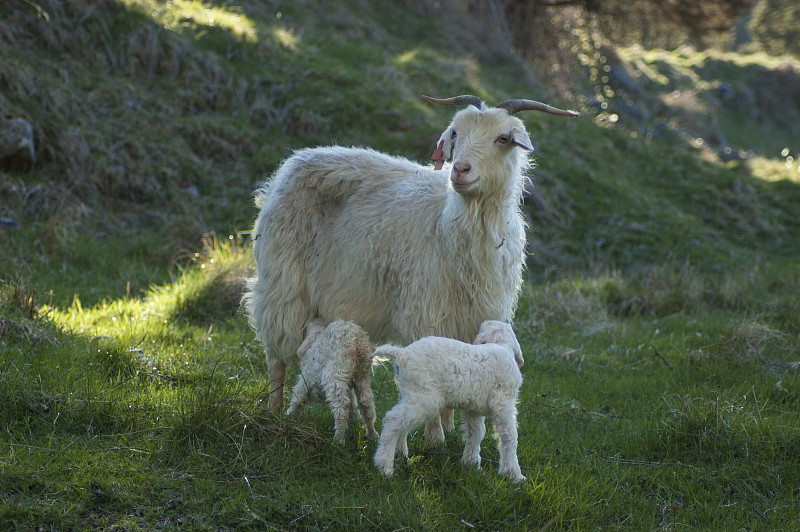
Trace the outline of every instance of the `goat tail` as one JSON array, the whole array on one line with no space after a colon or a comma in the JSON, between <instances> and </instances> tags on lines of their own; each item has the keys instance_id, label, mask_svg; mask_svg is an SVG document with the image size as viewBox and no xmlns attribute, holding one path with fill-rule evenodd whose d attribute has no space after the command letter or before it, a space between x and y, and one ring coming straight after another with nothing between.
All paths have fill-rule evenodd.
<instances>
[{"instance_id":1,"label":"goat tail","mask_svg":"<svg viewBox=\"0 0 800 532\"><path fill-rule=\"evenodd\" d=\"M388 344L384 344L376 348L373 354L373 359L377 357L390 359L394 364L400 367L404 367L405 363L404 348Z\"/></svg>"}]
</instances>

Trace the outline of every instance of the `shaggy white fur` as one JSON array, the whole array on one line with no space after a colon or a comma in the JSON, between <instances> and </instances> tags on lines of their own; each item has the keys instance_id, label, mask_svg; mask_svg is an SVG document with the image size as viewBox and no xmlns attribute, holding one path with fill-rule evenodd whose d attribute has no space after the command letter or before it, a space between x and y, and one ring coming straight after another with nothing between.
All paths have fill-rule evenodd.
<instances>
[{"instance_id":1,"label":"shaggy white fur","mask_svg":"<svg viewBox=\"0 0 800 532\"><path fill-rule=\"evenodd\" d=\"M463 420L463 435L465 446L461 462L480 466L480 444L485 434L484 415L491 418L500 453L499 472L517 482L524 480L516 455L517 441L516 403L522 378L519 368L523 361L521 349L510 325L495 321L488 321L483 323L474 345L447 338L435 337L423 338L404 348L386 345L377 348L373 356L391 358L396 368L396 377L402 398L384 417L382 430L374 459L375 465L387 475L392 475L396 450L408 457L407 436L411 429L435 417L444 409L461 409Z\"/></svg>"},{"instance_id":2,"label":"shaggy white fur","mask_svg":"<svg viewBox=\"0 0 800 532\"><path fill-rule=\"evenodd\" d=\"M510 321L514 315L524 262L525 230L519 208L530 143L522 122L503 109L484 106L459 110L448 129L455 162L441 171L368 149L337 147L313 148L295 152L256 196L260 212L253 231L257 275L249 280L243 301L256 335L266 348L269 365L271 410L281 411L286 367L297 363L296 351L303 338L303 327L318 316L327 322L339 319L355 321L365 329L373 341L405 344L432 334L471 342L484 319ZM441 427L431 429L431 441L444 440Z\"/></svg>"},{"instance_id":3,"label":"shaggy white fur","mask_svg":"<svg viewBox=\"0 0 800 532\"><path fill-rule=\"evenodd\" d=\"M367 437L374 440L378 436L374 426L375 414L374 399L370 384L373 346L369 341L366 332L355 323L338 320L326 326L322 320L317 319L308 324L306 338L297 351L300 362L301 373L293 390L293 397L286 414L292 414L303 408L309 399L321 402L328 401L334 415L335 425L334 441L343 443L349 416L355 417L356 402L367 430Z\"/></svg>"}]
</instances>

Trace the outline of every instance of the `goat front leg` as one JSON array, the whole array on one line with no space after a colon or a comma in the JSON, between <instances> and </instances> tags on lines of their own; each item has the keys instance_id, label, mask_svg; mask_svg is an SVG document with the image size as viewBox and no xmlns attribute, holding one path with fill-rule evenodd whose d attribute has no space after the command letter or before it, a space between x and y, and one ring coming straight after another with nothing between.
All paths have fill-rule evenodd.
<instances>
[{"instance_id":1,"label":"goat front leg","mask_svg":"<svg viewBox=\"0 0 800 532\"><path fill-rule=\"evenodd\" d=\"M286 414L291 415L302 409L306 404L309 398L310 391L305 379L301 372L295 386L293 389L291 402Z\"/></svg>"}]
</instances>

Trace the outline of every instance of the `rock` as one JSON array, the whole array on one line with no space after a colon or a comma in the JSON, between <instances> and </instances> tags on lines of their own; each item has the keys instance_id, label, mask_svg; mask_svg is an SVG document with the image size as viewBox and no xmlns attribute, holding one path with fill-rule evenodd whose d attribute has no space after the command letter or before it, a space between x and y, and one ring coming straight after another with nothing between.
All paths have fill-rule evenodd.
<instances>
[{"instance_id":1,"label":"rock","mask_svg":"<svg viewBox=\"0 0 800 532\"><path fill-rule=\"evenodd\" d=\"M35 163L35 148L33 130L32 126L25 120L21 118L10 118L0 115L0 167L10 170L30 170Z\"/></svg>"},{"instance_id":2,"label":"rock","mask_svg":"<svg viewBox=\"0 0 800 532\"><path fill-rule=\"evenodd\" d=\"M0 228L9 229L19 229L19 223L15 220L11 218L5 217L0 217Z\"/></svg>"}]
</instances>

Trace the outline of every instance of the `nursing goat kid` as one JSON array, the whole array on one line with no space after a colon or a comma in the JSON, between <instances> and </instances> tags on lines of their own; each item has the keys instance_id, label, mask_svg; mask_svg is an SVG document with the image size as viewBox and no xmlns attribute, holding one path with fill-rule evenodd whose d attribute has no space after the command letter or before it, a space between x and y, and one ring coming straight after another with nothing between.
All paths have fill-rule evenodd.
<instances>
[{"instance_id":1,"label":"nursing goat kid","mask_svg":"<svg viewBox=\"0 0 800 532\"><path fill-rule=\"evenodd\" d=\"M374 348L364 330L355 323L338 320L326 326L322 320L317 319L307 325L305 339L297 351L301 372L292 393L292 399L286 414L292 414L303 408L309 399L329 403L334 416L335 426L334 441L343 444L348 420L359 411L365 424L368 439L378 438L374 428L375 412L374 399L370 384L372 372L372 355Z\"/></svg>"},{"instance_id":2,"label":"nursing goat kid","mask_svg":"<svg viewBox=\"0 0 800 532\"><path fill-rule=\"evenodd\" d=\"M529 100L510 100L492 108L473 95L445 99L424 98L433 104L467 106L457 112L437 145L440 160L452 152L454 162L447 172L363 148L327 147L299 150L287 159L255 197L260 211L252 233L257 272L248 282L243 301L251 326L267 350L271 410L282 411L286 366L295 365L305 325L315 319L353 321L365 329L373 341L407 344L424 336L435 335L471 341L484 320L511 321L516 306L524 260L525 231L519 207L531 143L522 121L512 115L523 110L537 110L565 116L577 115ZM426 432L431 441L443 441L442 425L431 424Z\"/></svg>"}]
</instances>

